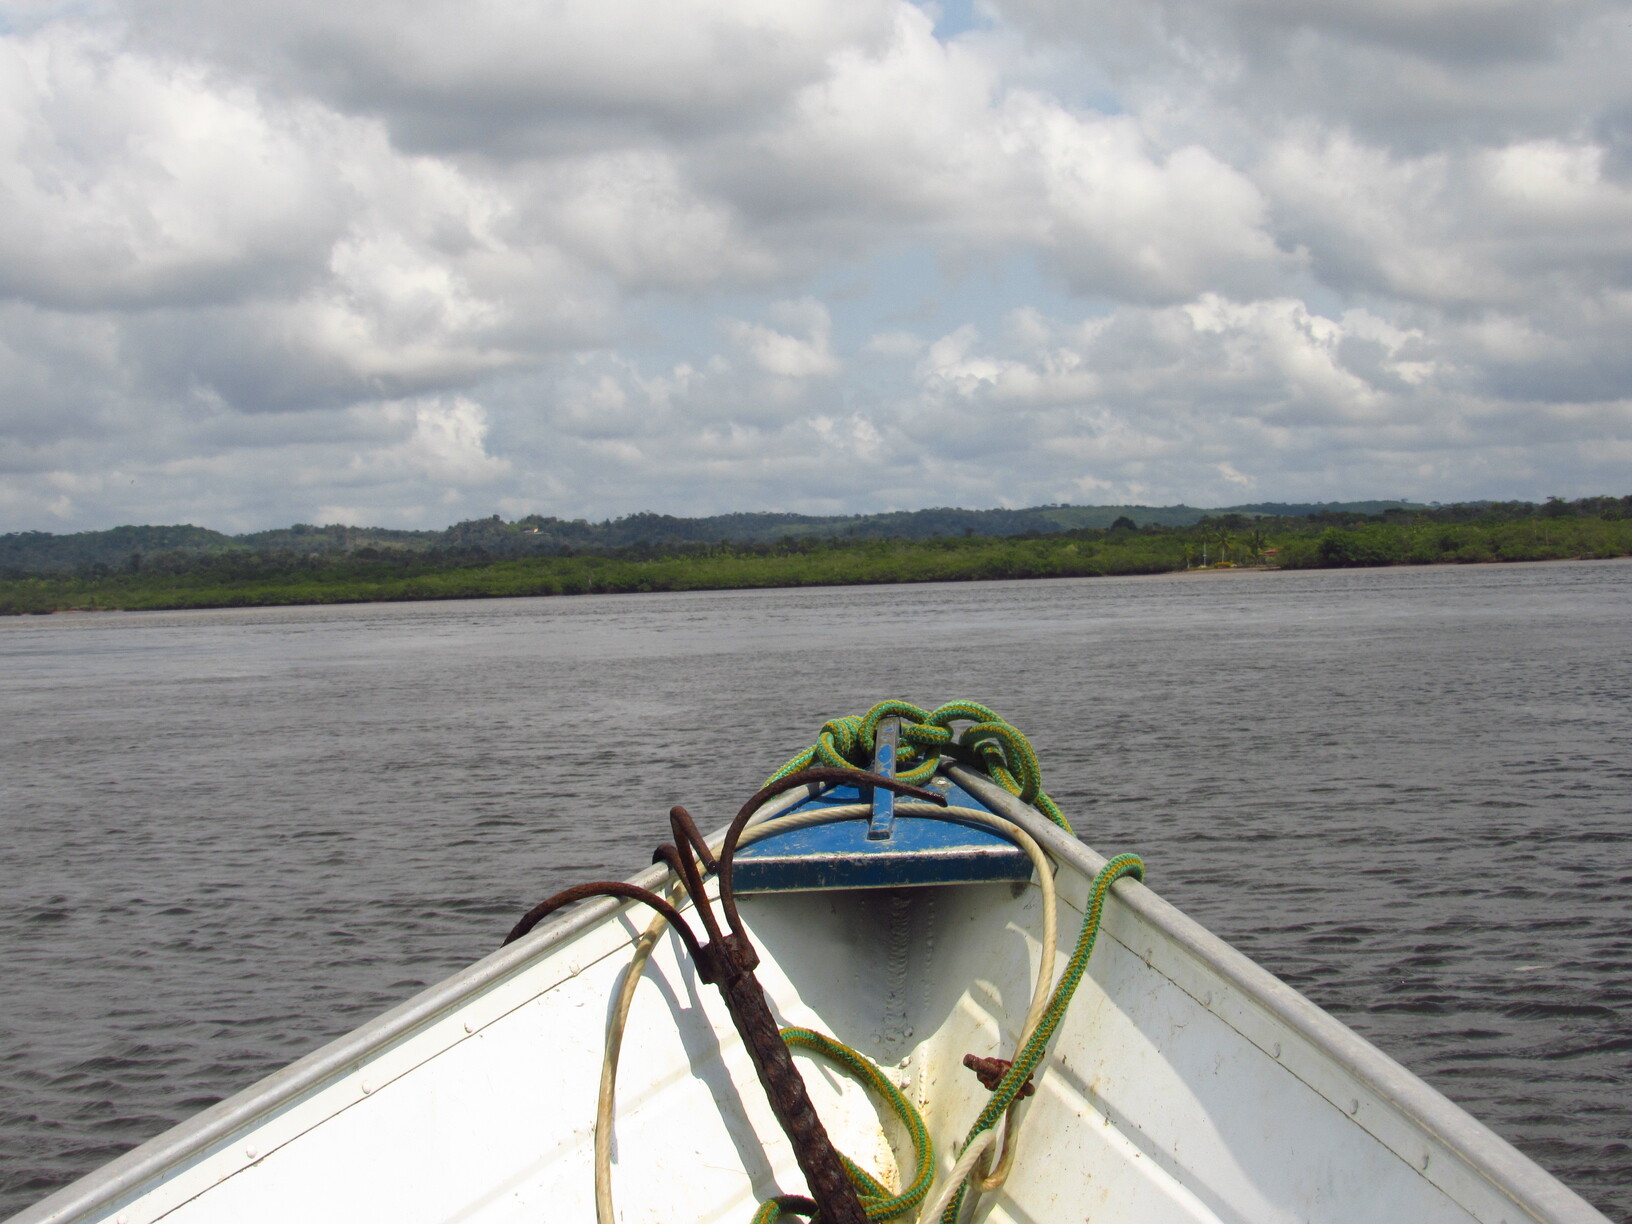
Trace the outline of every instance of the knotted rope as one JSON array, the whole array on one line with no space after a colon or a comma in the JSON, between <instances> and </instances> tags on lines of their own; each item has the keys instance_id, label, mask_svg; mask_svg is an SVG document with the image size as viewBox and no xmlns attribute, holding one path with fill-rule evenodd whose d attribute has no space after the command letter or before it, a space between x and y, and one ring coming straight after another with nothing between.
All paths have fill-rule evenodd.
<instances>
[{"instance_id":1,"label":"knotted rope","mask_svg":"<svg viewBox=\"0 0 1632 1224\"><path fill-rule=\"evenodd\" d=\"M932 778L943 755L981 770L1024 803L1032 804L1068 833L1073 831L1058 806L1041 790L1041 769L1032 746L1024 734L983 703L965 700L951 701L931 711L902 700L891 699L874 705L866 714L841 716L823 724L816 743L787 762L768 780L768 784L816 764L840 768L871 768L877 725L885 717L898 717L901 746L896 777L915 786ZM959 721L972 723L955 737L951 725Z\"/></svg>"}]
</instances>

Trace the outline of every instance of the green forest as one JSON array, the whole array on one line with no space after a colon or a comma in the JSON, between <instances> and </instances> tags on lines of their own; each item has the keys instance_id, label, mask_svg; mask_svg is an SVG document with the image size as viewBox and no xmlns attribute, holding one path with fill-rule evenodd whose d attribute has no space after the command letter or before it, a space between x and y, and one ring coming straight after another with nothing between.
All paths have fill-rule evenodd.
<instances>
[{"instance_id":1,"label":"green forest","mask_svg":"<svg viewBox=\"0 0 1632 1224\"><path fill-rule=\"evenodd\" d=\"M181 559L236 554L293 553L300 556L422 554L440 561L602 552L631 547L731 544L744 545L774 544L786 539L923 540L950 537L1007 537L1029 533L1052 534L1083 528L1107 528L1124 519L1142 526L1188 527L1210 516L1302 516L1328 513L1374 515L1393 509L1419 508L1403 501L1297 504L1264 503L1206 510L1188 506L1090 506L1050 505L1019 509L941 508L867 515L813 516L768 512L688 518L644 512L598 522L531 515L509 522L497 515L456 523L441 531L305 524L235 535L190 525L130 526L60 535L35 530L0 535L0 578L83 571L98 564L119 570L152 559L174 567Z\"/></svg>"},{"instance_id":2,"label":"green forest","mask_svg":"<svg viewBox=\"0 0 1632 1224\"><path fill-rule=\"evenodd\" d=\"M673 530L609 546L504 547L504 537L532 537L534 520L477 520L479 531L393 532L349 527L291 528L250 544L196 527L121 528L91 536L124 538L83 547L79 560L52 543L80 539L24 532L0 538L0 613L190 608L1124 575L1251 567L1298 569L1632 556L1632 496L1423 507L1387 502L1297 509L1305 513L1264 513L1256 507L1204 514L1188 524L1136 519L1141 507L1123 507L1108 525L981 535L972 524L953 534L919 537L843 532L738 540L676 541Z\"/></svg>"}]
</instances>

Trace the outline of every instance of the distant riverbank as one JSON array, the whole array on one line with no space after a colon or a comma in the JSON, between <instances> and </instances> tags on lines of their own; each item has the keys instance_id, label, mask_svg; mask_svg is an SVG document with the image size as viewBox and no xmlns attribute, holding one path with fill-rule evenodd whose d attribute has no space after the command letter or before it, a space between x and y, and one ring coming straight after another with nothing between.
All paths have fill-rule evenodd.
<instances>
[{"instance_id":1,"label":"distant riverbank","mask_svg":"<svg viewBox=\"0 0 1632 1224\"><path fill-rule=\"evenodd\" d=\"M1532 517L1514 522L1362 522L1343 527L1311 525L1279 530L1256 524L1243 531L1220 527L1083 530L1044 536L920 540L786 540L771 546L710 545L659 552L650 549L471 562L400 556L227 556L109 570L12 578L0 582L0 614L37 614L64 611L146 610L885 584L1128 575L1192 572L1222 556L1243 568L1300 569L1603 558L1632 555L1632 520L1591 517Z\"/></svg>"}]
</instances>

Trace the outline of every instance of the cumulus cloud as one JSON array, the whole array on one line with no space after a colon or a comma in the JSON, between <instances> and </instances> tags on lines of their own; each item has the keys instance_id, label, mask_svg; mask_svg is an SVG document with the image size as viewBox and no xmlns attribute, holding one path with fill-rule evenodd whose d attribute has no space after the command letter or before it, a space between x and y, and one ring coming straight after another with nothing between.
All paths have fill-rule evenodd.
<instances>
[{"instance_id":1,"label":"cumulus cloud","mask_svg":"<svg viewBox=\"0 0 1632 1224\"><path fill-rule=\"evenodd\" d=\"M278 89L316 96L340 111L382 117L400 147L450 154L515 158L546 152L615 150L645 144L656 135L677 138L737 127L746 117L780 105L790 88L824 77L830 57L850 47L872 45L888 33L897 7L888 0L681 0L656 6L635 0L523 5L477 0L416 0L336 5L315 0L225 5L188 0L137 0L122 9L142 46L183 49Z\"/></svg>"},{"instance_id":2,"label":"cumulus cloud","mask_svg":"<svg viewBox=\"0 0 1632 1224\"><path fill-rule=\"evenodd\" d=\"M978 29L938 36L931 12L900 0L680 0L675 4L200 4L193 0L130 0L62 7L13 1L0 22L0 527L61 529L171 519L242 528L328 516L433 526L467 514L875 508L1068 500L1529 496L1621 489L1632 426L1632 28L1610 0L1343 0L1313 9L1284 0L997 0Z\"/></svg>"},{"instance_id":3,"label":"cumulus cloud","mask_svg":"<svg viewBox=\"0 0 1632 1224\"><path fill-rule=\"evenodd\" d=\"M1033 318L1031 344L984 349L967 329L936 342L916 371L921 391L917 410L927 424L969 440L971 455L1022 449L1057 489L1138 499L1174 477L1216 501L1239 500L1239 486L1276 487L1279 496L1320 499L1323 488L1350 487L1357 476L1384 490L1430 478L1452 484L1501 476L1518 483L1548 469L1574 471L1612 486L1632 406L1624 400L1566 414L1541 414L1533 401L1491 398L1470 358L1469 337L1453 332L1441 338L1397 326L1363 308L1323 317L1292 298L1243 303L1206 295L1179 307L1123 307L1107 317L1054 325L1041 335Z\"/></svg>"},{"instance_id":4,"label":"cumulus cloud","mask_svg":"<svg viewBox=\"0 0 1632 1224\"><path fill-rule=\"evenodd\" d=\"M1299 117L1355 132L1364 140L1418 154L1459 144L1534 139L1573 130L1589 117L1624 110L1632 88L1623 69L1632 40L1622 5L1612 0L1563 0L1545 5L1513 0L1338 0L1313 6L1285 0L1003 0L1002 13L1031 37L1073 44L1101 78L1162 121L1209 128L1222 140L1225 129L1266 131Z\"/></svg>"},{"instance_id":5,"label":"cumulus cloud","mask_svg":"<svg viewBox=\"0 0 1632 1224\"><path fill-rule=\"evenodd\" d=\"M114 40L92 31L55 26L30 39L0 39L0 197L5 199L5 224L0 227L0 294L62 308L209 304L311 283L323 273L327 249L344 227L346 192L307 143L333 135L321 116L308 107L270 113L243 87L218 88L198 66L172 67L120 53Z\"/></svg>"},{"instance_id":6,"label":"cumulus cloud","mask_svg":"<svg viewBox=\"0 0 1632 1224\"><path fill-rule=\"evenodd\" d=\"M780 304L776 312L780 320L805 334L787 334L764 325L741 320L728 320L727 329L735 344L749 355L756 366L765 373L781 379L802 379L836 374L841 366L830 351L831 320L826 307L810 298L800 302Z\"/></svg>"}]
</instances>

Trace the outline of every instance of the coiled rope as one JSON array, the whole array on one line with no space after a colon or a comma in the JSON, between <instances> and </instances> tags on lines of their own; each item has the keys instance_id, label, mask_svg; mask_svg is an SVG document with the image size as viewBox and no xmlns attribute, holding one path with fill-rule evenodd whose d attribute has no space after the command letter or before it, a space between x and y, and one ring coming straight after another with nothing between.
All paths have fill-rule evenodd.
<instances>
[{"instance_id":1,"label":"coiled rope","mask_svg":"<svg viewBox=\"0 0 1632 1224\"><path fill-rule=\"evenodd\" d=\"M887 700L872 707L866 714L839 717L825 722L814 745L792 758L767 780L767 785L817 763L842 768L870 768L878 723L885 717L898 717L901 746L896 776L902 781L916 786L933 777L943 755L981 770L1023 802L1034 806L1067 832L1073 831L1059 808L1041 789L1041 769L1028 738L994 711L981 703L965 700L951 701L930 712L904 700ZM961 721L973 723L955 738L951 724Z\"/></svg>"},{"instance_id":2,"label":"coiled rope","mask_svg":"<svg viewBox=\"0 0 1632 1224\"><path fill-rule=\"evenodd\" d=\"M1056 940L1056 905L1051 866L1038 844L1018 826L982 810L925 806L927 814L971 820L992 827L1024 848L1032 860L1044 901L1043 939L1036 985L1012 1063L968 1132L950 1176L920 1218L954 1224L973 1184L987 1190L1001 1185L1013 1163L1016 1129L1012 1114L1028 1081L1041 1063L1088 965L1111 884L1126 874L1144 879L1144 863L1132 853L1115 856L1095 877L1076 946L1053 992L1047 991ZM1061 811L1041 788L1041 769L1028 739L989 707L974 701L953 701L929 711L905 701L891 700L874 705L866 714L839 717L824 724L815 744L786 763L768 779L767 785L815 764L864 769L871 766L877 725L886 716L900 719L897 778L913 785L929 780L945 756L977 768L1023 802L1031 804L1067 832L1073 831ZM848 1070L898 1115L912 1140L916 1176L898 1195L846 1157L841 1157L871 1221L908 1215L928 1199L934 1163L933 1143L918 1111L867 1058L832 1038L807 1028L781 1029L786 1043L826 1057ZM623 1033L638 981L667 922L658 915L639 938L613 1010L604 1053L595 1130L595 1187L598 1224L615 1224L610 1175L616 1072ZM743 842L798 826L865 817L871 808L860 803L763 820L748 826ZM783 1214L814 1216L815 1204L803 1196L779 1195L761 1203L752 1224L772 1224ZM1001 1154L995 1171L982 1176L980 1164L995 1147ZM951 726L959 720L973 724L955 738ZM917 814L915 804L903 804L902 814Z\"/></svg>"}]
</instances>

